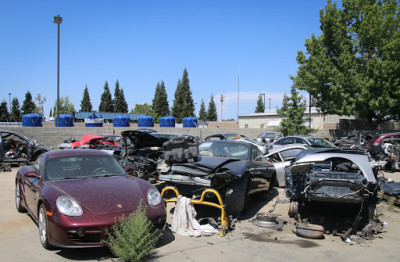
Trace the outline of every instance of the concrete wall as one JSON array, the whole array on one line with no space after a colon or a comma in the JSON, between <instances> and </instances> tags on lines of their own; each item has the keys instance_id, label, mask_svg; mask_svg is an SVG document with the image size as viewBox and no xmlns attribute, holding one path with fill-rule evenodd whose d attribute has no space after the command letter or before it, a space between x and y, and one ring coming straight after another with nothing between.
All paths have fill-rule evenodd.
<instances>
[{"instance_id":1,"label":"concrete wall","mask_svg":"<svg viewBox=\"0 0 400 262\"><path fill-rule=\"evenodd\" d=\"M111 125L106 124L102 127L86 127L77 125L74 127L61 127L57 128L53 126L33 127L24 127L2 126L1 129L6 130L12 130L22 134L31 139L34 139L40 143L55 148L65 140L72 138L79 140L85 134L119 134L123 131L128 130L133 130L137 129L137 126L128 128L124 127L115 128ZM163 128L155 127L154 129L160 132L171 132L186 133L195 135L201 138L205 138L209 135L219 133L237 133L242 134L250 138L256 138L261 133L271 131L266 129L256 128L249 128L245 129L239 128ZM326 130L320 130L314 134L319 137L330 138L330 133Z\"/></svg>"}]
</instances>

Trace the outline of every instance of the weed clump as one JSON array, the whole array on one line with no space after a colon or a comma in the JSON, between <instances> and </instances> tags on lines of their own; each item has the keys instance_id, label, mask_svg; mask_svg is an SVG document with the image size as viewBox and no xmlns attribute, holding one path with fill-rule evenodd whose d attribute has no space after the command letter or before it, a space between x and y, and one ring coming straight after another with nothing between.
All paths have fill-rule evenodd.
<instances>
[{"instance_id":1,"label":"weed clump","mask_svg":"<svg viewBox=\"0 0 400 262\"><path fill-rule=\"evenodd\" d=\"M125 261L134 261L132 262L140 261L145 257L149 255L155 247L162 234L158 229L153 226L148 218L147 219L145 208L140 204L137 210L127 217L123 216L113 225L111 230L106 232L107 239L105 243L110 249L112 253Z\"/></svg>"}]
</instances>

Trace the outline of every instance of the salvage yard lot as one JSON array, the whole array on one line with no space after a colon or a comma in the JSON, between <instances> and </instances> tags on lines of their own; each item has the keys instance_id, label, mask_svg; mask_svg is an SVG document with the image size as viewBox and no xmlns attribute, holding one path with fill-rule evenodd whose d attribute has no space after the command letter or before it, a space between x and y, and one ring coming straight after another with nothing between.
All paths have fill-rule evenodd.
<instances>
[{"instance_id":1,"label":"salvage yard lot","mask_svg":"<svg viewBox=\"0 0 400 262\"><path fill-rule=\"evenodd\" d=\"M215 236L195 238L185 237L173 234L167 229L153 256L147 261L306 261L399 261L400 255L400 208L390 207L384 202L380 203L377 209L380 219L388 223L388 227L372 241L367 241L361 244L343 242L339 236L325 235L325 239L313 240L298 237L293 233L295 229L294 220L288 217L287 212L289 206L284 195L283 189L275 189L267 195L253 199L247 212L241 217L234 230L229 232L226 237ZM102 261L119 261L105 248L85 249L45 250L40 244L37 227L29 215L17 213L14 202L14 181L17 168L13 167L12 172L0 172L0 232L1 236L0 243L1 261ZM288 222L281 231L258 227L249 221L259 212L267 212L272 209L282 219ZM400 172L386 173L385 176L396 181L400 181ZM169 224L171 221L171 214L168 214ZM170 209L174 204L167 204Z\"/></svg>"}]
</instances>

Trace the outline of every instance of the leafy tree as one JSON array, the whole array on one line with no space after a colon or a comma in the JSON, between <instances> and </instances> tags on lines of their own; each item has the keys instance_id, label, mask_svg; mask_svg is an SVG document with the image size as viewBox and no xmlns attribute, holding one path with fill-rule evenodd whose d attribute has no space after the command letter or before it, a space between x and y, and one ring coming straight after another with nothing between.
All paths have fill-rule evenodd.
<instances>
[{"instance_id":1,"label":"leafy tree","mask_svg":"<svg viewBox=\"0 0 400 262\"><path fill-rule=\"evenodd\" d=\"M149 116L151 115L153 111L152 110L152 106L146 103L142 104L136 104L134 109L130 111L132 112L131 113L141 114L145 114L145 115Z\"/></svg>"},{"instance_id":2,"label":"leafy tree","mask_svg":"<svg viewBox=\"0 0 400 262\"><path fill-rule=\"evenodd\" d=\"M261 93L260 93L257 100L257 105L255 109L255 113L262 113L266 110L263 109L265 109L265 105L262 99L262 97L263 97Z\"/></svg>"},{"instance_id":3,"label":"leafy tree","mask_svg":"<svg viewBox=\"0 0 400 262\"><path fill-rule=\"evenodd\" d=\"M23 102L22 108L21 108L23 115L28 114L34 113L36 106L32 100L32 96L30 92L28 91L25 95L25 100Z\"/></svg>"},{"instance_id":4,"label":"leafy tree","mask_svg":"<svg viewBox=\"0 0 400 262\"><path fill-rule=\"evenodd\" d=\"M308 91L315 99L316 105L324 113L344 115L355 115L360 119L366 119L372 128L374 119L376 125L382 121L390 119L399 119L400 113L400 12L399 1L389 0L342 0L343 9L338 9L336 4L329 0L324 10L320 10L321 35L317 36L313 35L305 41L306 54L298 50L297 59L299 66L295 82L297 88Z\"/></svg>"},{"instance_id":5,"label":"leafy tree","mask_svg":"<svg viewBox=\"0 0 400 262\"><path fill-rule=\"evenodd\" d=\"M5 100L3 100L0 105L0 122L6 122L10 121L10 120L7 103Z\"/></svg>"},{"instance_id":6,"label":"leafy tree","mask_svg":"<svg viewBox=\"0 0 400 262\"><path fill-rule=\"evenodd\" d=\"M87 85L85 85L85 88L83 93L83 97L80 104L81 108L80 111L83 112L92 112L92 105L88 90Z\"/></svg>"},{"instance_id":7,"label":"leafy tree","mask_svg":"<svg viewBox=\"0 0 400 262\"><path fill-rule=\"evenodd\" d=\"M179 78L177 88L175 92L175 100L173 101L172 114L175 118L177 123L181 123L183 118L187 117L194 116L194 103L192 97L192 93L190 89L190 86L187 69L185 67L181 81Z\"/></svg>"},{"instance_id":8,"label":"leafy tree","mask_svg":"<svg viewBox=\"0 0 400 262\"><path fill-rule=\"evenodd\" d=\"M216 104L215 104L213 95L211 95L210 100L208 107L207 118L208 121L217 121L217 117L218 119L217 113Z\"/></svg>"},{"instance_id":9,"label":"leafy tree","mask_svg":"<svg viewBox=\"0 0 400 262\"><path fill-rule=\"evenodd\" d=\"M49 116L49 117L53 117L52 109L50 109Z\"/></svg>"},{"instance_id":10,"label":"leafy tree","mask_svg":"<svg viewBox=\"0 0 400 262\"><path fill-rule=\"evenodd\" d=\"M164 81L161 81L161 84L157 83L156 89L153 101L152 102L152 106L154 121L158 123L160 118L164 116L168 116L170 113L168 100L165 86Z\"/></svg>"},{"instance_id":11,"label":"leafy tree","mask_svg":"<svg viewBox=\"0 0 400 262\"><path fill-rule=\"evenodd\" d=\"M204 100L202 98L201 103L201 104L199 112L199 120L203 121L207 121L207 112L206 112Z\"/></svg>"},{"instance_id":12,"label":"leafy tree","mask_svg":"<svg viewBox=\"0 0 400 262\"><path fill-rule=\"evenodd\" d=\"M59 114L70 114L75 115L76 111L75 112L74 105L69 101L69 97L67 95L64 99L64 97L60 97L60 103ZM55 118L57 115L57 101L55 101L54 109L53 109Z\"/></svg>"},{"instance_id":13,"label":"leafy tree","mask_svg":"<svg viewBox=\"0 0 400 262\"><path fill-rule=\"evenodd\" d=\"M43 105L46 101L46 97L42 97L41 94L37 94L36 98L35 96L35 101L37 102L37 106L35 108L35 112L41 114L43 117L44 109Z\"/></svg>"},{"instance_id":14,"label":"leafy tree","mask_svg":"<svg viewBox=\"0 0 400 262\"><path fill-rule=\"evenodd\" d=\"M282 118L281 124L280 131L284 136L293 135L303 135L308 134L312 131L304 125L305 121L303 115L306 109L306 103L303 99L303 96L299 95L294 85L292 85L291 90L291 96L289 97L285 94L283 99L282 108L277 110L277 114Z\"/></svg>"},{"instance_id":15,"label":"leafy tree","mask_svg":"<svg viewBox=\"0 0 400 262\"><path fill-rule=\"evenodd\" d=\"M128 105L125 99L123 89L120 89L119 86L119 81L117 80L115 85L114 98L114 104L115 112L122 113L127 113L128 111Z\"/></svg>"},{"instance_id":16,"label":"leafy tree","mask_svg":"<svg viewBox=\"0 0 400 262\"><path fill-rule=\"evenodd\" d=\"M12 103L11 112L11 120L15 122L19 122L22 121L22 116L19 101L17 97L14 97L11 103Z\"/></svg>"},{"instance_id":17,"label":"leafy tree","mask_svg":"<svg viewBox=\"0 0 400 262\"><path fill-rule=\"evenodd\" d=\"M106 81L104 86L104 90L101 96L101 101L99 107L99 112L114 112L114 104L111 95L110 90L108 86L108 82Z\"/></svg>"}]
</instances>

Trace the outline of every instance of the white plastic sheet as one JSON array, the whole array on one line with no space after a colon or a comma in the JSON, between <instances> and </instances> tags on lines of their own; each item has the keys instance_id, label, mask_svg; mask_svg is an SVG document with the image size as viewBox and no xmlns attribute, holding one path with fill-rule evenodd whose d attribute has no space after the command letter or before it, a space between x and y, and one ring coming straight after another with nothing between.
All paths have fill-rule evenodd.
<instances>
[{"instance_id":1,"label":"white plastic sheet","mask_svg":"<svg viewBox=\"0 0 400 262\"><path fill-rule=\"evenodd\" d=\"M202 236L209 236L220 232L209 224L201 225L199 223L195 218L197 214L195 210L193 205L190 203L191 199L181 196L180 195L176 204L173 216L171 225L171 229L174 233L185 236L199 237Z\"/></svg>"}]
</instances>

